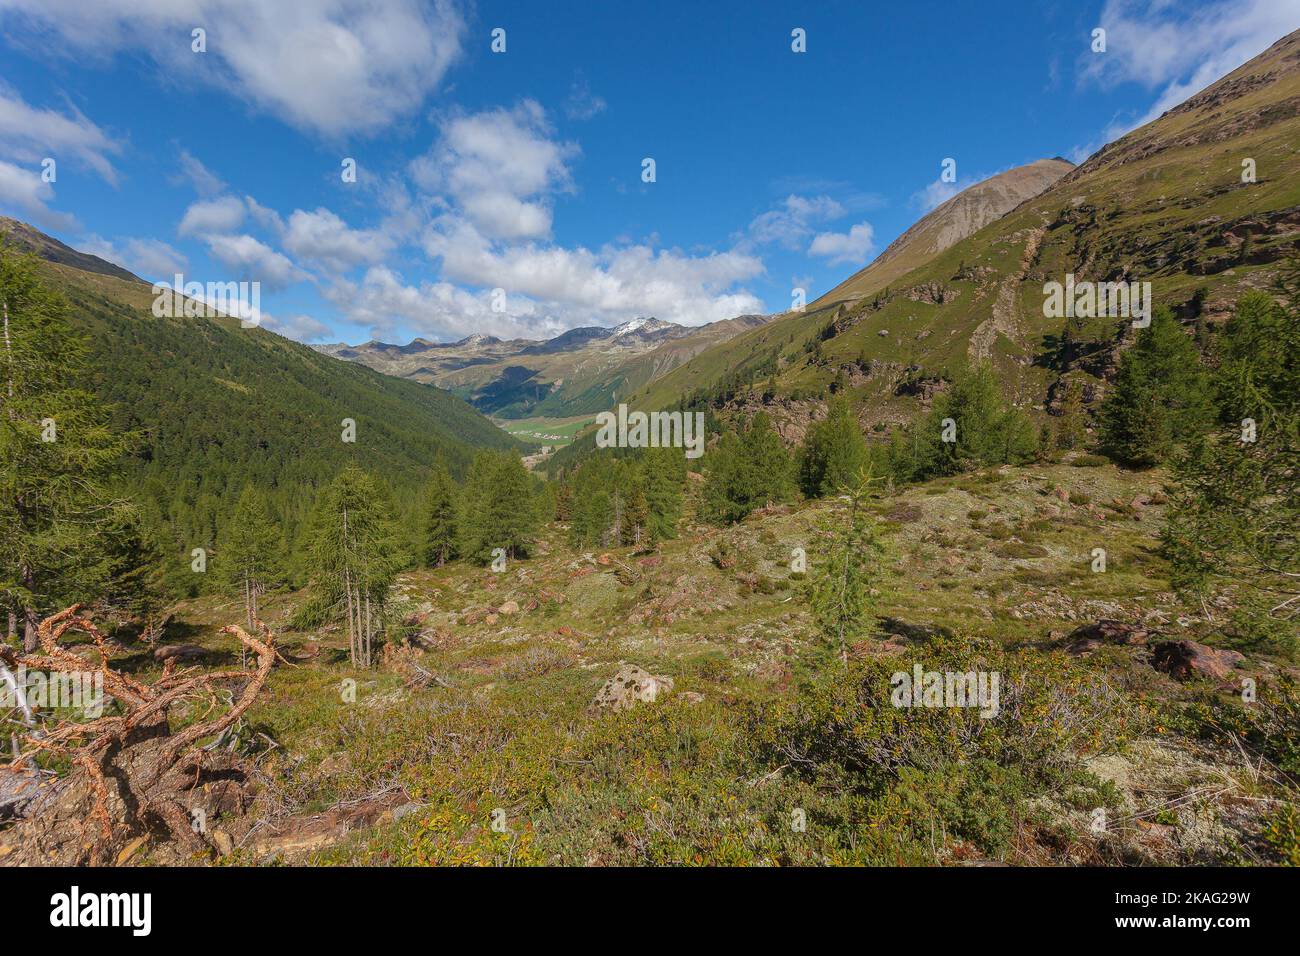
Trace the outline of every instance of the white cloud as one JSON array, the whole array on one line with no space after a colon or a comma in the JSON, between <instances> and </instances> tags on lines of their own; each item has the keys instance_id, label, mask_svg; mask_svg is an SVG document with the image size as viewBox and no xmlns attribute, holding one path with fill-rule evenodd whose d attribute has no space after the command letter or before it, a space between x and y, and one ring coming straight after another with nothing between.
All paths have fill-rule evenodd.
<instances>
[{"instance_id":1,"label":"white cloud","mask_svg":"<svg viewBox=\"0 0 1300 956\"><path fill-rule=\"evenodd\" d=\"M609 245L597 251L536 243L495 245L467 222L447 216L425 235L425 250L440 261L445 279L487 289L500 288L538 304L538 312L553 317L562 329L581 324L617 322L645 314L687 325L698 325L744 313L763 311L762 302L736 284L763 274L763 264L759 258L734 250L691 256L678 250L656 249L644 244Z\"/></svg>"},{"instance_id":2,"label":"white cloud","mask_svg":"<svg viewBox=\"0 0 1300 956\"><path fill-rule=\"evenodd\" d=\"M763 213L753 219L748 228L748 239L755 244L775 243L792 250L800 248L813 233L816 224L833 221L845 215L846 211L842 204L826 195L807 197L791 194L776 208Z\"/></svg>"},{"instance_id":3,"label":"white cloud","mask_svg":"<svg viewBox=\"0 0 1300 956\"><path fill-rule=\"evenodd\" d=\"M1251 59L1300 25L1300 0L1226 0L1210 7L1191 8L1163 0L1108 0L1098 21L1106 31L1106 53L1082 53L1080 79L1110 87L1130 81L1158 91L1155 102L1143 115L1117 117L1102 134L1106 143L1152 120ZM1092 146L1076 148L1075 155L1091 152Z\"/></svg>"},{"instance_id":4,"label":"white cloud","mask_svg":"<svg viewBox=\"0 0 1300 956\"><path fill-rule=\"evenodd\" d=\"M38 170L19 167L0 159L0 209L18 214L45 228L71 231L78 227L75 217L50 209L48 203L54 198L54 191L50 184L43 181Z\"/></svg>"},{"instance_id":5,"label":"white cloud","mask_svg":"<svg viewBox=\"0 0 1300 956\"><path fill-rule=\"evenodd\" d=\"M225 190L225 183L196 157L187 150L181 149L179 156L179 164L182 178L189 181L199 195L205 197L217 195Z\"/></svg>"},{"instance_id":6,"label":"white cloud","mask_svg":"<svg viewBox=\"0 0 1300 956\"><path fill-rule=\"evenodd\" d=\"M178 235L204 237L213 233L230 233L239 228L244 221L247 211L245 203L232 195L215 199L197 201L188 207L177 229Z\"/></svg>"},{"instance_id":7,"label":"white cloud","mask_svg":"<svg viewBox=\"0 0 1300 956\"><path fill-rule=\"evenodd\" d=\"M260 282L273 292L307 278L307 274L300 269L288 258L250 235L238 235L213 235L204 237L212 256L236 274L230 278L245 279Z\"/></svg>"},{"instance_id":8,"label":"white cloud","mask_svg":"<svg viewBox=\"0 0 1300 956\"><path fill-rule=\"evenodd\" d=\"M303 314L280 318L263 311L260 315L259 325L283 336L302 342L323 342L332 340L333 334L330 327L310 316Z\"/></svg>"},{"instance_id":9,"label":"white cloud","mask_svg":"<svg viewBox=\"0 0 1300 956\"><path fill-rule=\"evenodd\" d=\"M253 0L0 0L0 8L18 12L34 30L56 33L61 41L42 45L100 58L120 50L141 51L153 57L173 82L188 77L227 88L245 100L299 128L331 136L373 132L416 110L459 56L466 22L452 0L387 0L300 0L270 3ZM190 31L197 26L206 30L207 53L192 53Z\"/></svg>"},{"instance_id":10,"label":"white cloud","mask_svg":"<svg viewBox=\"0 0 1300 956\"><path fill-rule=\"evenodd\" d=\"M111 241L92 234L78 243L78 248L85 252L98 256L123 267L147 280L165 279L170 281L177 272L184 272L188 261L183 253L163 241L151 238L119 238Z\"/></svg>"},{"instance_id":11,"label":"white cloud","mask_svg":"<svg viewBox=\"0 0 1300 956\"><path fill-rule=\"evenodd\" d=\"M253 220L264 229L277 235L283 234L285 228L284 223L279 213L272 209L262 206L252 196L245 196L244 201Z\"/></svg>"},{"instance_id":12,"label":"white cloud","mask_svg":"<svg viewBox=\"0 0 1300 956\"><path fill-rule=\"evenodd\" d=\"M123 146L72 106L67 115L53 110L35 108L26 103L15 91L0 83L0 145L11 159L37 166L48 156L60 164L69 157L87 166L109 183L116 184L117 174L108 156L120 153Z\"/></svg>"},{"instance_id":13,"label":"white cloud","mask_svg":"<svg viewBox=\"0 0 1300 956\"><path fill-rule=\"evenodd\" d=\"M505 338L518 337L538 338L556 335L568 326L558 321L538 314L534 304L519 297L506 297L504 312L493 311L491 289L476 293L444 281L407 285L397 273L382 265L368 270L360 283L341 281L326 289L326 297L344 312L350 321L369 327L373 336L380 338L390 336L400 326L413 328L420 334L455 340L474 333L483 333Z\"/></svg>"},{"instance_id":14,"label":"white cloud","mask_svg":"<svg viewBox=\"0 0 1300 956\"><path fill-rule=\"evenodd\" d=\"M565 113L570 119L583 121L591 119L605 110L607 105L605 100L592 92L585 76L579 75L572 84L565 105Z\"/></svg>"},{"instance_id":15,"label":"white cloud","mask_svg":"<svg viewBox=\"0 0 1300 956\"><path fill-rule=\"evenodd\" d=\"M863 265L874 246L874 232L870 223L864 222L852 226L847 233L825 232L818 234L813 240L808 251L808 255L827 258L829 265L846 264Z\"/></svg>"},{"instance_id":16,"label":"white cloud","mask_svg":"<svg viewBox=\"0 0 1300 956\"><path fill-rule=\"evenodd\" d=\"M418 186L431 193L445 193L485 236L503 239L541 238L550 232L552 214L548 195L572 187L566 162L579 152L575 144L554 141L542 107L531 99L510 110L498 109L454 117L442 123L440 140L430 152L411 163L411 172Z\"/></svg>"},{"instance_id":17,"label":"white cloud","mask_svg":"<svg viewBox=\"0 0 1300 956\"><path fill-rule=\"evenodd\" d=\"M374 264L383 260L393 247L395 241L382 231L352 229L330 210L320 206L315 212L296 210L290 215L283 239L283 246L291 254L300 259L320 264L335 271L344 272L360 264Z\"/></svg>"},{"instance_id":18,"label":"white cloud","mask_svg":"<svg viewBox=\"0 0 1300 956\"><path fill-rule=\"evenodd\" d=\"M937 179L912 196L912 202L920 207L924 213L928 213L953 197L975 182L974 181L954 182L950 183Z\"/></svg>"}]
</instances>

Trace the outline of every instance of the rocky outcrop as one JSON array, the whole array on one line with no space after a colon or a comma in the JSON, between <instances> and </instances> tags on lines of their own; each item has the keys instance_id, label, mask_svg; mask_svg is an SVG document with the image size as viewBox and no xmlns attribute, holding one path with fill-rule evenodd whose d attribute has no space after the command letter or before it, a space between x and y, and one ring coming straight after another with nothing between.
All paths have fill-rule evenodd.
<instances>
[{"instance_id":1,"label":"rocky outcrop","mask_svg":"<svg viewBox=\"0 0 1300 956\"><path fill-rule=\"evenodd\" d=\"M1152 633L1139 625L1125 623L1120 621L1103 619L1091 624L1080 626L1066 636L1062 643L1069 654L1076 656L1086 656L1102 646L1144 646Z\"/></svg>"}]
</instances>

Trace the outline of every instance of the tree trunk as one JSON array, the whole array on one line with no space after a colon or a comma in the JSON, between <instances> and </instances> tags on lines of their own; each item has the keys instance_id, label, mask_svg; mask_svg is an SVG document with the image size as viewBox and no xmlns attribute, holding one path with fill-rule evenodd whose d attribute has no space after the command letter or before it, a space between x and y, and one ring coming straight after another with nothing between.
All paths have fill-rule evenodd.
<instances>
[{"instance_id":1,"label":"tree trunk","mask_svg":"<svg viewBox=\"0 0 1300 956\"><path fill-rule=\"evenodd\" d=\"M11 403L14 397L14 386L13 363L10 336L10 326L7 299L0 299L0 311L3 315L3 333L6 355L8 387L7 391L10 404L9 414L12 419L16 413Z\"/></svg>"},{"instance_id":2,"label":"tree trunk","mask_svg":"<svg viewBox=\"0 0 1300 956\"><path fill-rule=\"evenodd\" d=\"M10 642L16 637L17 631L17 614L12 608L8 612L8 627L7 634Z\"/></svg>"},{"instance_id":3,"label":"tree trunk","mask_svg":"<svg viewBox=\"0 0 1300 956\"><path fill-rule=\"evenodd\" d=\"M356 644L354 626L355 622L353 602L353 595L350 572L345 568L345 589L347 597L347 608L350 661L354 667L356 663Z\"/></svg>"},{"instance_id":4,"label":"tree trunk","mask_svg":"<svg viewBox=\"0 0 1300 956\"><path fill-rule=\"evenodd\" d=\"M247 574L245 574L244 579L245 602L248 634L252 634L256 633L254 629L251 591L250 584ZM247 669L247 654L246 647L241 643L241 668Z\"/></svg>"},{"instance_id":5,"label":"tree trunk","mask_svg":"<svg viewBox=\"0 0 1300 956\"><path fill-rule=\"evenodd\" d=\"M371 618L370 597L367 593L365 600L365 666L371 666Z\"/></svg>"},{"instance_id":6,"label":"tree trunk","mask_svg":"<svg viewBox=\"0 0 1300 956\"><path fill-rule=\"evenodd\" d=\"M31 608L24 608L24 652L33 653L39 649L38 629L39 619L35 610Z\"/></svg>"}]
</instances>

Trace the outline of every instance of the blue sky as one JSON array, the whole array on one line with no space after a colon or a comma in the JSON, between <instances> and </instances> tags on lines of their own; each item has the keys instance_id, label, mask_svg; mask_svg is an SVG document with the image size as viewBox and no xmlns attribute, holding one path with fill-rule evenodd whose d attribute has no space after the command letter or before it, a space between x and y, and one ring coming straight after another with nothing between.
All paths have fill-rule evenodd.
<instances>
[{"instance_id":1,"label":"blue sky","mask_svg":"<svg viewBox=\"0 0 1300 956\"><path fill-rule=\"evenodd\" d=\"M851 2L462 3L455 0L301 0L295 4L218 0L0 0L0 210L154 280L181 271L188 281L260 281L264 325L303 341L453 339L472 333L535 337L647 315L689 324L789 308L795 286L813 298L865 264L918 217L957 189L1009 167L1058 154L1075 161L1228 72L1300 24L1300 0L1224 0L1215 3L1105 2L882 4ZM940 183L941 162L956 159L957 184ZM343 159L356 160L357 182L343 182ZM1096 27L1106 29L1106 52L1091 51ZM505 53L490 50L495 28L505 29ZM806 31L806 53L791 50L795 28ZM645 158L655 162L655 182L641 181ZM204 29L205 52L194 52L193 29ZM46 158L55 159L53 182L41 178Z\"/></svg>"}]
</instances>

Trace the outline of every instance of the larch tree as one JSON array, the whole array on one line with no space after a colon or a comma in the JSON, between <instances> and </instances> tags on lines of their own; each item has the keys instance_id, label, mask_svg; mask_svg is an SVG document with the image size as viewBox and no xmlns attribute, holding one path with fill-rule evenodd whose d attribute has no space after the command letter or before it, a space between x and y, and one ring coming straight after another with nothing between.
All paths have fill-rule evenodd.
<instances>
[{"instance_id":1,"label":"larch tree","mask_svg":"<svg viewBox=\"0 0 1300 956\"><path fill-rule=\"evenodd\" d=\"M425 562L429 567L439 567L456 557L456 489L445 463L440 461L435 464L424 494L423 509L423 538L421 543Z\"/></svg>"},{"instance_id":2,"label":"larch tree","mask_svg":"<svg viewBox=\"0 0 1300 956\"><path fill-rule=\"evenodd\" d=\"M1103 450L1121 462L1147 468L1169 460L1180 446L1202 434L1212 417L1211 394L1194 340L1186 334L1168 309L1156 309L1149 326L1139 331L1135 344L1122 355L1113 386L1098 414Z\"/></svg>"},{"instance_id":3,"label":"larch tree","mask_svg":"<svg viewBox=\"0 0 1300 956\"><path fill-rule=\"evenodd\" d=\"M373 661L373 638L382 622L388 591L402 563L398 555L393 506L386 487L354 465L345 468L323 494L312 520L308 561L318 594L329 609L346 614L350 659L354 666L369 666Z\"/></svg>"},{"instance_id":4,"label":"larch tree","mask_svg":"<svg viewBox=\"0 0 1300 956\"><path fill-rule=\"evenodd\" d=\"M281 552L281 534L271 514L265 496L250 483L243 488L234 512L218 540L215 564L218 578L228 591L240 597L243 602L249 633L257 633L256 622L259 615L259 600L262 595L283 581L285 577ZM246 664L246 651L241 646L241 658Z\"/></svg>"},{"instance_id":5,"label":"larch tree","mask_svg":"<svg viewBox=\"0 0 1300 956\"><path fill-rule=\"evenodd\" d=\"M805 495L811 498L822 497L846 485L867 465L868 449L856 417L847 399L835 399L830 404L827 417L810 428L800 455L800 484Z\"/></svg>"},{"instance_id":6,"label":"larch tree","mask_svg":"<svg viewBox=\"0 0 1300 956\"><path fill-rule=\"evenodd\" d=\"M885 549L866 504L872 478L864 471L852 481L841 487L842 507L838 526L833 529L826 556L815 582L810 601L814 617L829 650L847 664L849 645L869 631L872 625L872 606L871 589L881 578Z\"/></svg>"},{"instance_id":7,"label":"larch tree","mask_svg":"<svg viewBox=\"0 0 1300 956\"><path fill-rule=\"evenodd\" d=\"M1256 291L1243 295L1222 334L1222 352L1215 380L1219 417L1224 427L1193 441L1185 454L1175 460L1163 541L1172 569L1171 580L1180 592L1203 599L1216 586L1230 585L1236 595L1234 621L1246 641L1293 657L1300 652L1300 454L1300 262L1285 269L1276 288L1281 302Z\"/></svg>"},{"instance_id":8,"label":"larch tree","mask_svg":"<svg viewBox=\"0 0 1300 956\"><path fill-rule=\"evenodd\" d=\"M43 614L70 602L95 600L108 584L114 567L110 557L124 545L111 539L116 532L133 526L127 514L132 506L110 494L111 482L130 440L108 428L106 413L84 387L89 375L84 342L70 324L66 300L49 289L40 277L36 260L0 245L0 418L0 596L23 621L25 649L36 649L36 627Z\"/></svg>"}]
</instances>

